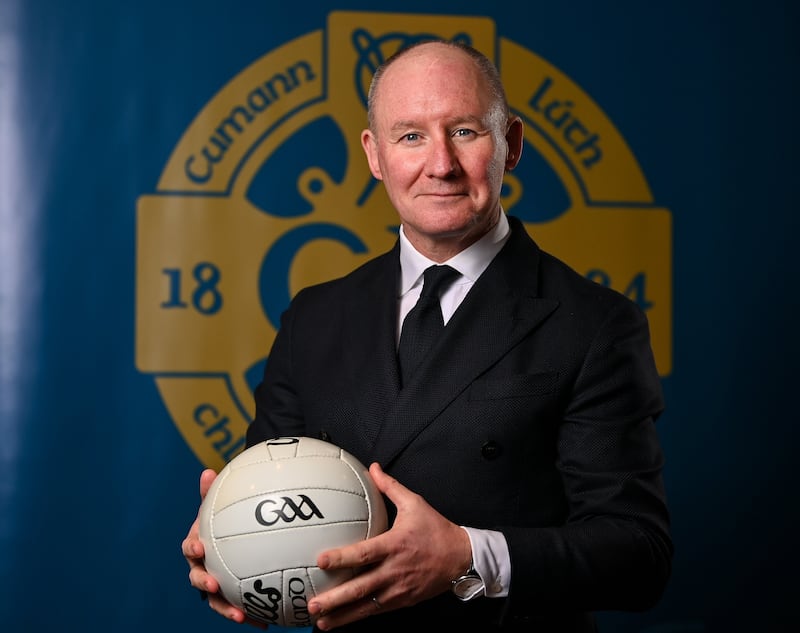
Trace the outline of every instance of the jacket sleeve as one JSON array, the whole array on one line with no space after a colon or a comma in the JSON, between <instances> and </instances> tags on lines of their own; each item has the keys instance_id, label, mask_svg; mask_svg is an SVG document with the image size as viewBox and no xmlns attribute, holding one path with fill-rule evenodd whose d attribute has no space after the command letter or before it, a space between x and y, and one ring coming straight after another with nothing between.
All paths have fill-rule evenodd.
<instances>
[{"instance_id":1,"label":"jacket sleeve","mask_svg":"<svg viewBox=\"0 0 800 633\"><path fill-rule=\"evenodd\" d=\"M670 574L673 547L669 533L669 519L662 477L663 457L654 422L664 408L660 381L653 359L646 318L634 303L622 300L611 310L593 338L581 367L557 438L558 466L570 509L564 526L537 528L502 527L508 543L513 567L507 613L519 617L534 605L541 609L600 610L643 610L651 607L660 598Z\"/></svg>"}]
</instances>

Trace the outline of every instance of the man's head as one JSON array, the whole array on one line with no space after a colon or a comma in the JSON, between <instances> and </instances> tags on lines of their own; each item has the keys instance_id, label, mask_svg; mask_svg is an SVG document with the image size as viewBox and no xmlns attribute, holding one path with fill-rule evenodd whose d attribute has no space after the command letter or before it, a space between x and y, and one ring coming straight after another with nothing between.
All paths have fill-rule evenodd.
<instances>
[{"instance_id":1,"label":"man's head","mask_svg":"<svg viewBox=\"0 0 800 633\"><path fill-rule=\"evenodd\" d=\"M505 94L496 69L488 59L473 49L455 43L435 41L423 43L404 49L388 60L375 74L369 96L369 128L362 132L362 143L373 175L383 181L388 195L399 215L406 235L416 248L434 260L443 261L473 243L495 225L501 211L499 200L504 172L517 165L522 149L523 133L521 119L509 115Z\"/></svg>"}]
</instances>

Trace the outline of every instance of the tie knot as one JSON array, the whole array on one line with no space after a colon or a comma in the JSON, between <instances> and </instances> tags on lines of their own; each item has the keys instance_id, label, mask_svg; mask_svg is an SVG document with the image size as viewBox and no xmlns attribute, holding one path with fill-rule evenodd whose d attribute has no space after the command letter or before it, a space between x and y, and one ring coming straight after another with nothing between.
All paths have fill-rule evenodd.
<instances>
[{"instance_id":1,"label":"tie knot","mask_svg":"<svg viewBox=\"0 0 800 633\"><path fill-rule=\"evenodd\" d=\"M458 271L451 267L446 265L432 265L425 270L423 274L424 279L423 286L421 293L421 298L427 298L433 296L438 298L455 279L459 275Z\"/></svg>"}]
</instances>

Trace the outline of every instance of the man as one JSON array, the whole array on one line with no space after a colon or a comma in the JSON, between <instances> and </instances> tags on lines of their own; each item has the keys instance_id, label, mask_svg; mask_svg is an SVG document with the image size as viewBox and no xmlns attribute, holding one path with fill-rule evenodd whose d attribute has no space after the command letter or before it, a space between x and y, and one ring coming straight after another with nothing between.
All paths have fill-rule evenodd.
<instances>
[{"instance_id":1,"label":"man","mask_svg":"<svg viewBox=\"0 0 800 633\"><path fill-rule=\"evenodd\" d=\"M616 292L590 282L536 246L519 221L504 214L499 201L504 173L518 165L523 143L522 121L510 115L497 71L487 59L470 48L446 42L427 42L402 50L376 72L369 96L369 126L361 138L372 174L382 181L402 223L396 247L341 279L300 291L284 315L256 399L256 417L248 431L248 445L276 436L299 435L325 438L363 460L387 500L393 522L388 532L358 544L325 552L317 559L320 568L365 568L361 575L310 600L309 609L320 631L343 626L345 630L592 631L594 609L642 610L657 602L669 575L672 550L661 473L663 461L654 424L663 407L660 383L653 361L646 318L634 304ZM446 263L456 271L437 293L445 326L423 360L409 360L402 340L411 328L404 320L424 290L429 265ZM183 545L193 587L209 592L211 607L237 622L245 616L215 593L219 586L205 571L195 522ZM201 477L202 496L215 475L207 470Z\"/></svg>"}]
</instances>

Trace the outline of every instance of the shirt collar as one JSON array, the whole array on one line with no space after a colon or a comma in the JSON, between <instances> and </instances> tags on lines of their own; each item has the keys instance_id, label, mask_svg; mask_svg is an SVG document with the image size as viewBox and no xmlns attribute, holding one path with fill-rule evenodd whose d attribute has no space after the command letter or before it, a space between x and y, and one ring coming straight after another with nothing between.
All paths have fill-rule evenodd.
<instances>
[{"instance_id":1,"label":"shirt collar","mask_svg":"<svg viewBox=\"0 0 800 633\"><path fill-rule=\"evenodd\" d=\"M487 267L505 243L510 232L509 224L505 212L501 210L499 220L491 230L477 241L442 264L450 265L473 284ZM404 295L419 282L425 269L437 263L420 254L407 239L401 225L399 233L400 243L400 254L401 276L400 296Z\"/></svg>"}]
</instances>

